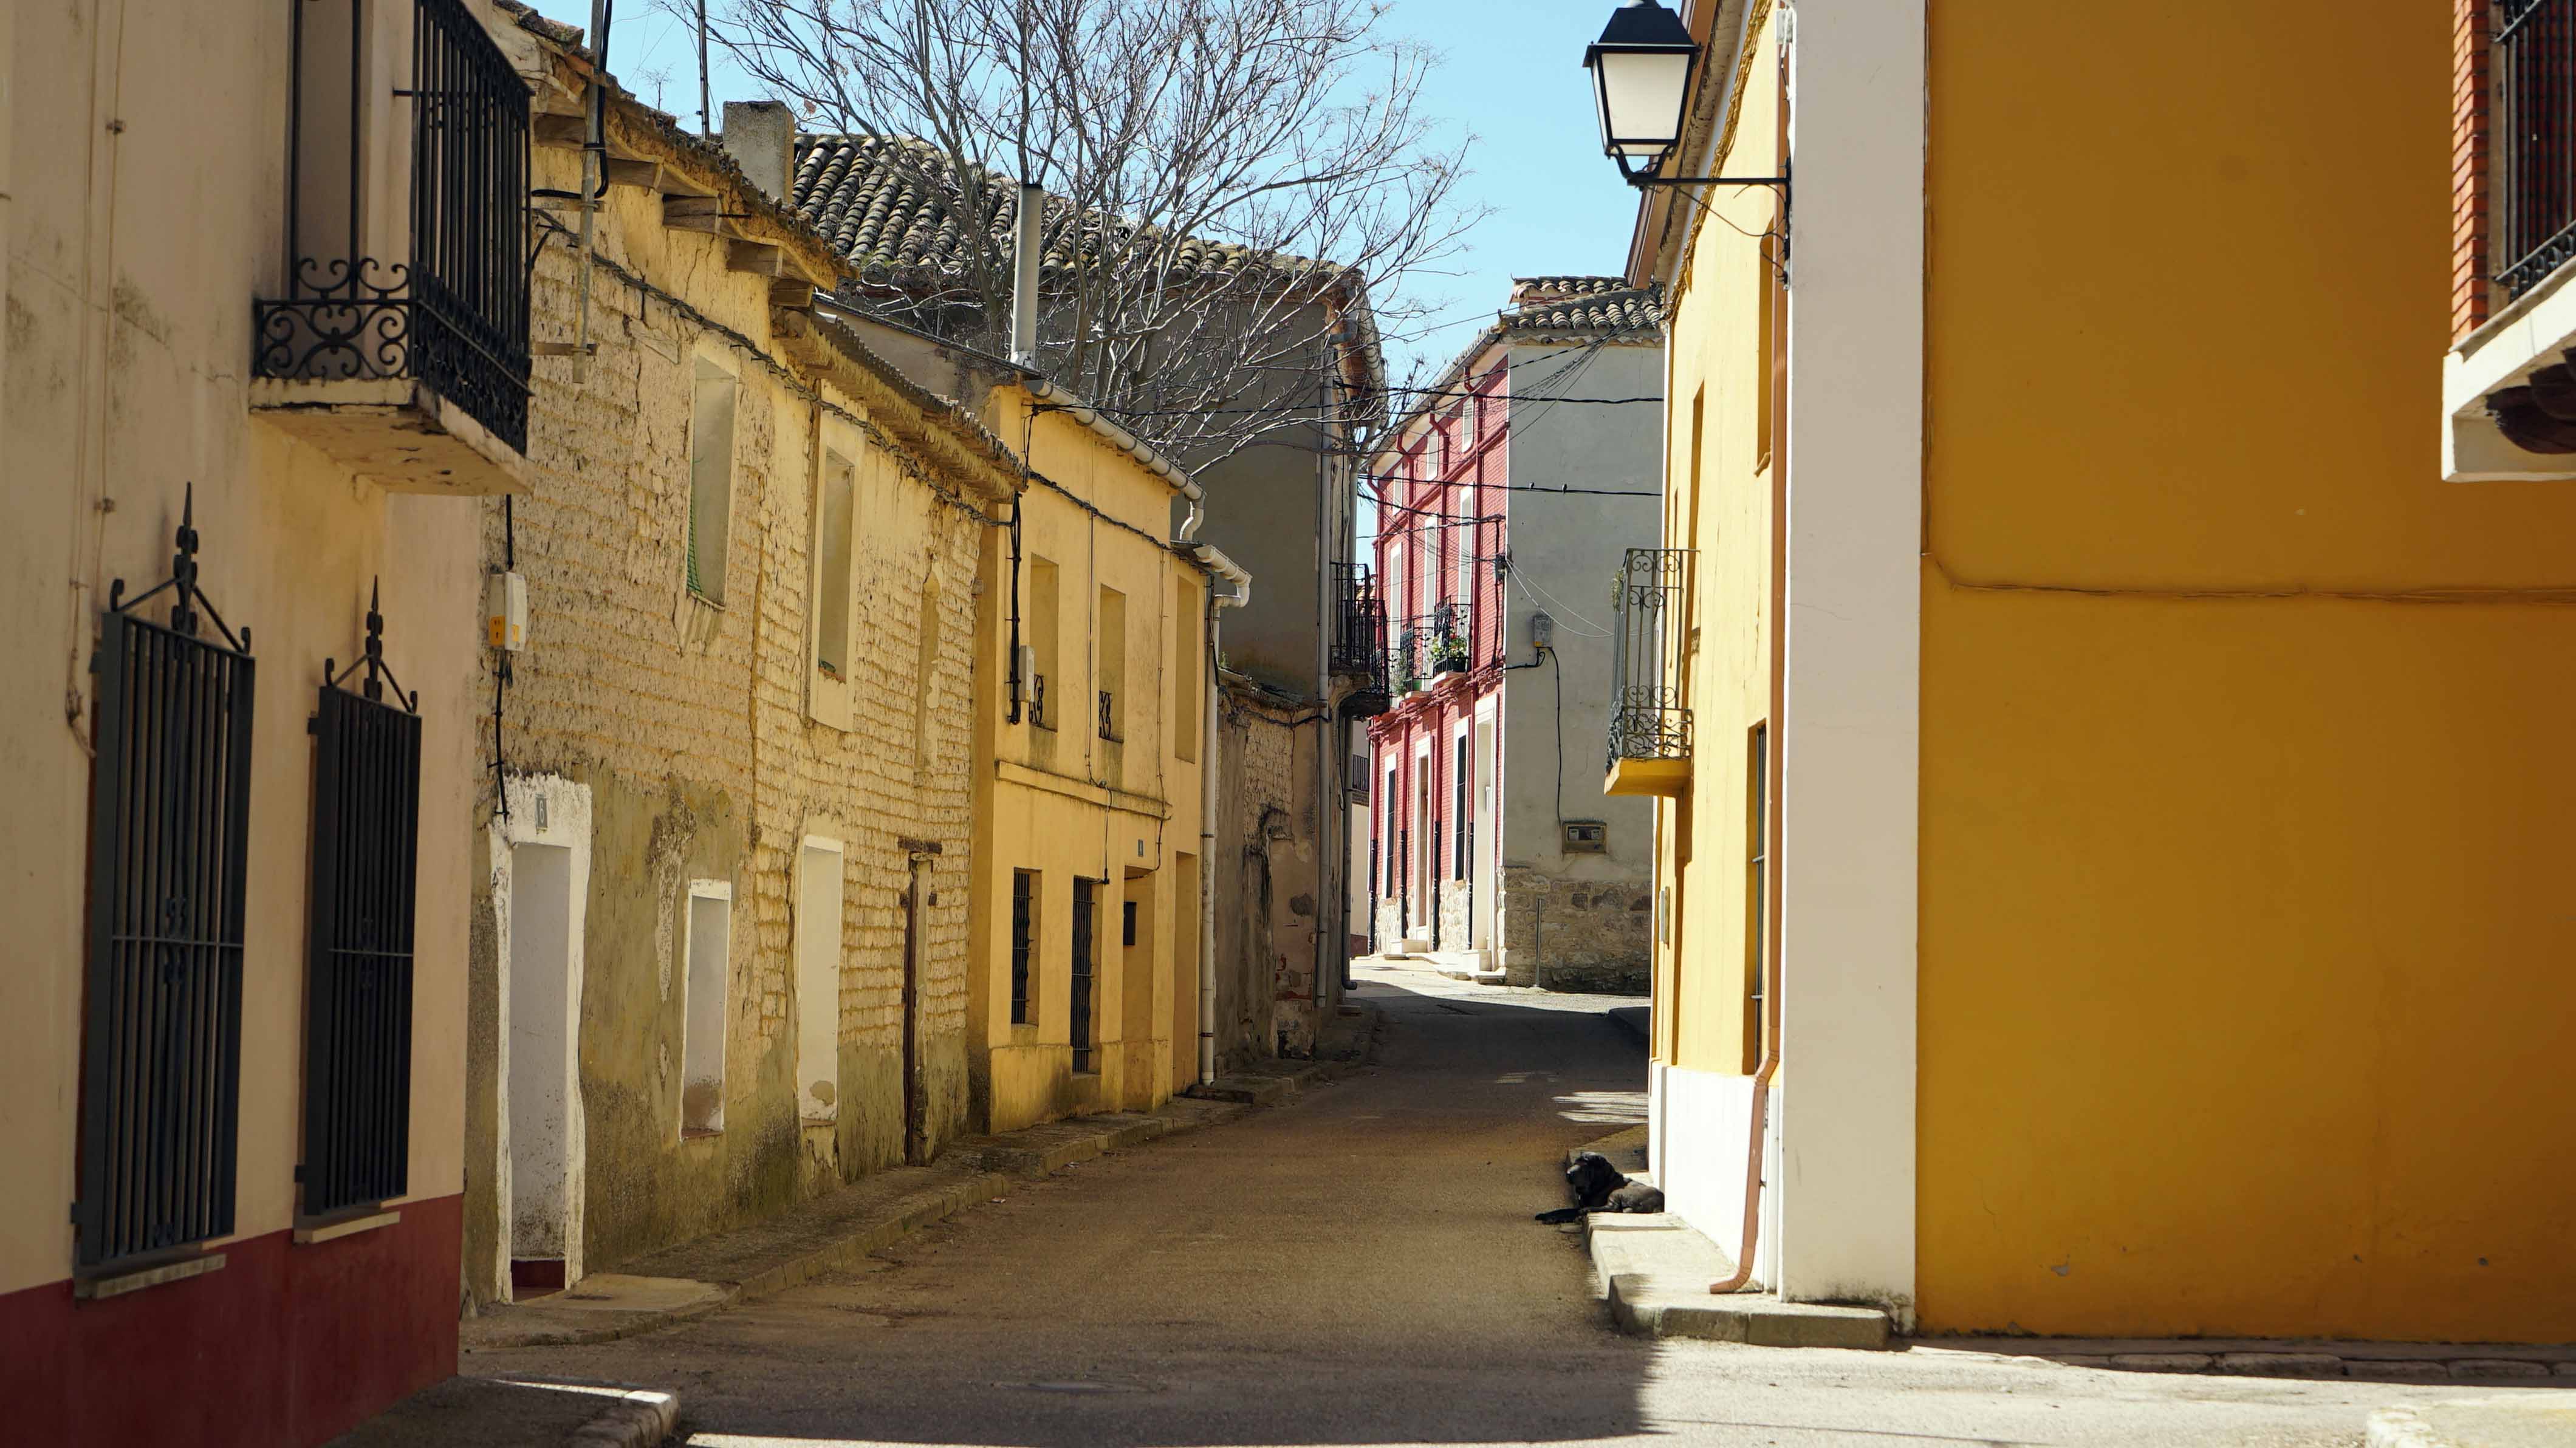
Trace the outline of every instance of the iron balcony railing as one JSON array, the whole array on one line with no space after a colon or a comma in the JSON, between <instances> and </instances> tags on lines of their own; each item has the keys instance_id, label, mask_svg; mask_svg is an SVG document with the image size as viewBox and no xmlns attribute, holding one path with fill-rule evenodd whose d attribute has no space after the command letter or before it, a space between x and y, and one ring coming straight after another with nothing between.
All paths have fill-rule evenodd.
<instances>
[{"instance_id":1,"label":"iron balcony railing","mask_svg":"<svg viewBox=\"0 0 2576 1448\"><path fill-rule=\"evenodd\" d=\"M1330 672L1359 680L1363 691L1387 692L1389 688L1387 630L1384 602L1367 568L1361 564L1334 564L1336 611L1330 647Z\"/></svg>"},{"instance_id":2,"label":"iron balcony railing","mask_svg":"<svg viewBox=\"0 0 2576 1448\"><path fill-rule=\"evenodd\" d=\"M367 17L376 0L286 0L292 12L285 296L255 302L254 374L308 382L416 377L516 450L525 452L530 368L527 227L530 92L495 43L458 0L413 0L412 82L390 98L409 101L412 116L407 260L369 255L363 198L368 194L361 121L389 99L369 94ZM324 191L345 192L345 235L336 247L308 250L306 207ZM336 40L345 29L349 43L346 99L305 83L327 68L306 43ZM309 103L346 108L308 117ZM345 150L345 176L332 164Z\"/></svg>"},{"instance_id":3,"label":"iron balcony railing","mask_svg":"<svg viewBox=\"0 0 2576 1448\"><path fill-rule=\"evenodd\" d=\"M1606 754L1611 764L1623 759L1687 759L1692 754L1692 717L1678 687L1677 639L1687 624L1689 591L1694 570L1695 552L1685 549L1632 548L1627 551L1617 579L1614 603L1616 614L1613 684Z\"/></svg>"},{"instance_id":4,"label":"iron balcony railing","mask_svg":"<svg viewBox=\"0 0 2576 1448\"><path fill-rule=\"evenodd\" d=\"M1426 614L1405 619L1395 629L1395 643L1389 668L1399 692L1410 692L1443 675L1467 670L1472 664L1471 645L1465 631L1464 612L1446 604Z\"/></svg>"},{"instance_id":5,"label":"iron balcony railing","mask_svg":"<svg viewBox=\"0 0 2576 1448\"><path fill-rule=\"evenodd\" d=\"M2489 163L2496 280L2510 296L2519 296L2576 255L2576 0L2497 0L2492 58L2494 87Z\"/></svg>"}]
</instances>

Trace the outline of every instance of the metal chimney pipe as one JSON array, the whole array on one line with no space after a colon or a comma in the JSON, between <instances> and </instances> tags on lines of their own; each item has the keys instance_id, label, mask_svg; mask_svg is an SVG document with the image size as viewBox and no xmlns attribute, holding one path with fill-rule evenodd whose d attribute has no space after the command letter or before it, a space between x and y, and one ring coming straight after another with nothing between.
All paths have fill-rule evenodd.
<instances>
[{"instance_id":1,"label":"metal chimney pipe","mask_svg":"<svg viewBox=\"0 0 2576 1448\"><path fill-rule=\"evenodd\" d=\"M1042 226L1045 196L1042 187L1024 183L1019 186L1012 298L1010 360L1017 365L1030 368L1036 367Z\"/></svg>"}]
</instances>

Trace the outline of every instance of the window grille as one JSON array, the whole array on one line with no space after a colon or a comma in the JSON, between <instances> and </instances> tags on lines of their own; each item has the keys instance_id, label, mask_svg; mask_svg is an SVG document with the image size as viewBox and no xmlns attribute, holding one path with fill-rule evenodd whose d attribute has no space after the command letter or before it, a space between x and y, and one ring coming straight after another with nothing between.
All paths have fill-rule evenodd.
<instances>
[{"instance_id":1,"label":"window grille","mask_svg":"<svg viewBox=\"0 0 2576 1448\"><path fill-rule=\"evenodd\" d=\"M392 703L385 702L381 615L371 595L363 655L345 672L327 663L312 728L316 741L307 1006L302 1211L312 1217L399 1197L407 1190L414 927L421 747L417 700L394 683ZM364 667L361 693L342 688L347 676Z\"/></svg>"},{"instance_id":2,"label":"window grille","mask_svg":"<svg viewBox=\"0 0 2576 1448\"><path fill-rule=\"evenodd\" d=\"M2576 0L2500 0L2495 13L2492 71L2495 77L2489 170L2493 182L2494 277L2509 296L2520 296L2576 256Z\"/></svg>"},{"instance_id":3,"label":"window grille","mask_svg":"<svg viewBox=\"0 0 2576 1448\"><path fill-rule=\"evenodd\" d=\"M1071 964L1070 1039L1073 1072L1082 1073L1096 1069L1093 1037L1094 941L1094 921L1097 881L1077 878L1073 883L1071 942Z\"/></svg>"},{"instance_id":4,"label":"window grille","mask_svg":"<svg viewBox=\"0 0 2576 1448\"><path fill-rule=\"evenodd\" d=\"M1010 977L1011 997L1010 1020L1013 1025L1026 1025L1032 1021L1030 988L1034 903L1034 872L1021 870L1014 872L1012 897Z\"/></svg>"},{"instance_id":5,"label":"window grille","mask_svg":"<svg viewBox=\"0 0 2576 1448\"><path fill-rule=\"evenodd\" d=\"M225 1235L234 1227L245 855L256 675L248 628L236 635L198 590L192 489L178 529L171 578L128 603L116 579L102 624L98 656L78 1191L74 1212L76 1266L86 1272ZM165 590L173 595L166 627L133 611Z\"/></svg>"}]
</instances>

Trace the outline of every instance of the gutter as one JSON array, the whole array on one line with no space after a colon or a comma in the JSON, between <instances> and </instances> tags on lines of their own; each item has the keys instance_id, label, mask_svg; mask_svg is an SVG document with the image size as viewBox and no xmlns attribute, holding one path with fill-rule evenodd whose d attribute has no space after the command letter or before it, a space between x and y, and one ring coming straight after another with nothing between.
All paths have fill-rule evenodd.
<instances>
[{"instance_id":1,"label":"gutter","mask_svg":"<svg viewBox=\"0 0 2576 1448\"><path fill-rule=\"evenodd\" d=\"M1202 1084L1214 1081L1216 1013L1214 900L1219 771L1218 702L1223 684L1219 673L1219 610L1246 606L1251 598L1251 574L1212 545L1199 544L1189 554L1213 576L1222 577L1234 586L1232 595L1221 595L1211 586L1207 604L1207 700L1202 741L1202 815L1200 869L1201 878L1199 976L1199 1078Z\"/></svg>"}]
</instances>

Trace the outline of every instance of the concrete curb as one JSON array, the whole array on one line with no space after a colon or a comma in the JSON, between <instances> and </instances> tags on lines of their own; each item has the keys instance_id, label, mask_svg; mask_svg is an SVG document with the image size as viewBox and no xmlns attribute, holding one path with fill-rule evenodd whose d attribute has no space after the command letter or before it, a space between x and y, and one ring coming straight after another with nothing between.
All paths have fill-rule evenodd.
<instances>
[{"instance_id":1,"label":"concrete curb","mask_svg":"<svg viewBox=\"0 0 2576 1448\"><path fill-rule=\"evenodd\" d=\"M921 1229L1008 1193L1016 1182L1043 1177L1106 1153L1234 1119L1250 1108L1239 1104L1190 1102L1146 1114L1076 1119L961 1143L945 1166L958 1173L905 1194L830 1232L829 1240L805 1249L788 1248L734 1279L706 1282L714 1291L681 1307L598 1311L599 1321L574 1324L537 1317L551 1299L539 1298L466 1321L462 1334L467 1350L599 1344L682 1324L738 1304L763 1298L852 1266ZM740 1233L785 1232L794 1215L790 1213L739 1229ZM635 1265L645 1265L693 1244L683 1244ZM865 1190L868 1178L843 1190Z\"/></svg>"},{"instance_id":2,"label":"concrete curb","mask_svg":"<svg viewBox=\"0 0 2576 1448\"><path fill-rule=\"evenodd\" d=\"M1610 1007L1602 1013L1612 1024L1631 1036L1640 1044L1648 1043L1651 1027L1651 1007L1643 1006Z\"/></svg>"},{"instance_id":3,"label":"concrete curb","mask_svg":"<svg viewBox=\"0 0 2576 1448\"><path fill-rule=\"evenodd\" d=\"M1888 1314L1876 1308L1783 1301L1771 1293L1710 1294L1709 1285L1731 1274L1733 1265L1713 1243L1673 1215L1596 1213L1585 1218L1586 1244L1593 1261L1596 1290L1620 1329L1633 1335L1732 1342L1763 1346L1880 1350L1892 1345Z\"/></svg>"},{"instance_id":4,"label":"concrete curb","mask_svg":"<svg viewBox=\"0 0 2576 1448\"><path fill-rule=\"evenodd\" d=\"M565 1440L569 1448L659 1448L676 1429L679 1406L678 1394L667 1391L636 1390L623 1394Z\"/></svg>"},{"instance_id":5,"label":"concrete curb","mask_svg":"<svg viewBox=\"0 0 2576 1448\"><path fill-rule=\"evenodd\" d=\"M2557 1386L2576 1385L2576 1345L2520 1345L2364 1342L2317 1339L2114 1339L1931 1337L1911 1340L1919 1350L1974 1352L2115 1371L2421 1383L2518 1383Z\"/></svg>"}]
</instances>

